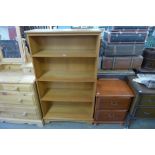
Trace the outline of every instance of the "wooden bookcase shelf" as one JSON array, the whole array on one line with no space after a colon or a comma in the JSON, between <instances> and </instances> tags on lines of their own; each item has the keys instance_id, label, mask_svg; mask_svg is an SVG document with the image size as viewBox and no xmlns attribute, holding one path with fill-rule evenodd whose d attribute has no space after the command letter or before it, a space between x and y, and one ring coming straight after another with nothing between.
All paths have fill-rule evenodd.
<instances>
[{"instance_id":1,"label":"wooden bookcase shelf","mask_svg":"<svg viewBox=\"0 0 155 155\"><path fill-rule=\"evenodd\" d=\"M96 57L95 49L92 50L91 48L90 50L84 49L75 49L69 50L71 49L62 49L64 50L60 49L54 49L50 50L44 50L37 52L31 56L36 57Z\"/></svg>"},{"instance_id":2,"label":"wooden bookcase shelf","mask_svg":"<svg viewBox=\"0 0 155 155\"><path fill-rule=\"evenodd\" d=\"M59 31L55 30L49 31L38 31L32 30L34 31L28 31L27 34L28 39L32 57L33 63L37 84L38 91L44 120L53 121L69 121L67 120L76 121L93 121L94 104L96 88L97 72L98 56L100 40L100 30L71 30Z\"/></svg>"},{"instance_id":3,"label":"wooden bookcase shelf","mask_svg":"<svg viewBox=\"0 0 155 155\"><path fill-rule=\"evenodd\" d=\"M76 72L74 71L70 72L60 71L62 72L58 71L52 72L53 71L49 71L40 76L40 78L38 78L38 81L48 81L63 82L95 82L96 79L93 77L93 73L91 72Z\"/></svg>"},{"instance_id":4,"label":"wooden bookcase shelf","mask_svg":"<svg viewBox=\"0 0 155 155\"><path fill-rule=\"evenodd\" d=\"M60 121L64 120L69 121L67 120L76 121L91 121L92 118L91 113L91 109L92 111L91 107L92 107L91 103L78 103L66 102L68 103L64 102L59 102L55 103L51 104L51 105L47 113L44 118L44 119L51 120L51 119L54 120L60 120Z\"/></svg>"},{"instance_id":5,"label":"wooden bookcase shelf","mask_svg":"<svg viewBox=\"0 0 155 155\"><path fill-rule=\"evenodd\" d=\"M92 96L93 94L92 90L82 90L78 89L80 90L70 89L49 89L41 99L41 101L59 101L74 102L91 102L92 100ZM92 95L90 95L91 93Z\"/></svg>"}]
</instances>

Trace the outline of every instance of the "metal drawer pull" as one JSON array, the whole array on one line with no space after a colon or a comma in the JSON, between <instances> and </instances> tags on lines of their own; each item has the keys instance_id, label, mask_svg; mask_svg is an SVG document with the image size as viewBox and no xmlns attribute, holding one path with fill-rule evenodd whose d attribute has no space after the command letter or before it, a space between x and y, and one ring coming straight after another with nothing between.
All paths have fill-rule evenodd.
<instances>
[{"instance_id":1,"label":"metal drawer pull","mask_svg":"<svg viewBox=\"0 0 155 155\"><path fill-rule=\"evenodd\" d=\"M150 115L152 113L144 112L145 115Z\"/></svg>"}]
</instances>

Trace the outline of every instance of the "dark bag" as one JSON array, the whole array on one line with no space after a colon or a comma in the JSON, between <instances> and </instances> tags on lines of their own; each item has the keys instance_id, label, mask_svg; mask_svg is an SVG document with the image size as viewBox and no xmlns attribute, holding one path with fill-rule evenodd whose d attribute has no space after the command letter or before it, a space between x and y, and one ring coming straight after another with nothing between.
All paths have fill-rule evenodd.
<instances>
[{"instance_id":1,"label":"dark bag","mask_svg":"<svg viewBox=\"0 0 155 155\"><path fill-rule=\"evenodd\" d=\"M143 55L145 58L155 59L155 48L146 48L145 50L144 48Z\"/></svg>"},{"instance_id":2,"label":"dark bag","mask_svg":"<svg viewBox=\"0 0 155 155\"><path fill-rule=\"evenodd\" d=\"M155 49L153 48L147 48L143 51L143 55L144 59L142 65L143 68L146 69L155 69Z\"/></svg>"}]
</instances>

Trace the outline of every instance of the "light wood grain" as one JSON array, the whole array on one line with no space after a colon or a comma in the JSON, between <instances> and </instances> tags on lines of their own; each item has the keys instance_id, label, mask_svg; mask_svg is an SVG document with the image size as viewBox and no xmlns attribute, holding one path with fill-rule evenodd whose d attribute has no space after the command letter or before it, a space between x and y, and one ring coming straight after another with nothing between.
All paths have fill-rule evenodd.
<instances>
[{"instance_id":1,"label":"light wood grain","mask_svg":"<svg viewBox=\"0 0 155 155\"><path fill-rule=\"evenodd\" d=\"M78 103L66 102L68 103L62 102L54 102L51 106L49 110L44 118L44 119L63 120L78 120L83 121L81 120L86 120L88 121L92 119L91 114L91 106L93 106L89 103Z\"/></svg>"},{"instance_id":2,"label":"light wood grain","mask_svg":"<svg viewBox=\"0 0 155 155\"><path fill-rule=\"evenodd\" d=\"M133 92L126 82L122 80L116 79L101 79L97 81L97 91L96 96L106 96L104 97L110 96L114 97L115 96L119 96L124 97L122 96L130 97L134 97L134 93Z\"/></svg>"},{"instance_id":3,"label":"light wood grain","mask_svg":"<svg viewBox=\"0 0 155 155\"><path fill-rule=\"evenodd\" d=\"M78 102L91 102L92 100L92 92L93 94L92 90L83 90L67 89L49 89L41 99L43 101L63 101Z\"/></svg>"},{"instance_id":4,"label":"light wood grain","mask_svg":"<svg viewBox=\"0 0 155 155\"><path fill-rule=\"evenodd\" d=\"M37 86L44 118L45 121L50 120L71 120L75 121L78 120L83 121L85 120L90 121L93 119L94 105L95 93L96 89L97 69L97 59L99 51L100 31L89 30L79 31L40 31L35 31L27 32L28 39L30 47L32 58L35 74L37 81ZM84 102L90 103L89 108L85 106ZM63 102L71 102L77 103L75 104L68 104ZM64 103L59 105L53 102L62 102ZM83 111L88 110L88 113ZM78 110L74 113L75 109ZM50 100L52 103L52 107L51 105ZM61 108L63 109L61 112Z\"/></svg>"},{"instance_id":5,"label":"light wood grain","mask_svg":"<svg viewBox=\"0 0 155 155\"><path fill-rule=\"evenodd\" d=\"M52 81L59 82L57 81L62 82L95 82L96 79L94 77L93 72L81 72L71 71L73 72L69 71L68 72L62 71L49 71L45 73L37 80L40 81Z\"/></svg>"},{"instance_id":6,"label":"light wood grain","mask_svg":"<svg viewBox=\"0 0 155 155\"><path fill-rule=\"evenodd\" d=\"M36 57L96 57L95 48L94 50L92 49L83 49L85 50L81 49L53 49L49 50L44 50L37 52L31 56Z\"/></svg>"},{"instance_id":7,"label":"light wood grain","mask_svg":"<svg viewBox=\"0 0 155 155\"><path fill-rule=\"evenodd\" d=\"M2 117L1 119L0 117L0 122L7 123L11 123L22 124L26 124L37 125L39 127L43 127L43 123L44 124L42 120L40 119L36 120L26 119L16 118L12 118L8 117L10 118L6 117Z\"/></svg>"}]
</instances>

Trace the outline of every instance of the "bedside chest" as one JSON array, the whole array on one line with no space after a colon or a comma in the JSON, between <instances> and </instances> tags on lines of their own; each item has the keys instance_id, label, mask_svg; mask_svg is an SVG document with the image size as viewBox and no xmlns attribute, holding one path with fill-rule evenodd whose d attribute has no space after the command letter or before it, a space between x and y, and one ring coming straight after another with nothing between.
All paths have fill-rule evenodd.
<instances>
[{"instance_id":1,"label":"bedside chest","mask_svg":"<svg viewBox=\"0 0 155 155\"><path fill-rule=\"evenodd\" d=\"M124 123L129 107L133 97L134 97L134 94L126 82L118 79L110 79L106 78L108 79L101 79L97 81L97 85L96 100L94 116L95 123Z\"/></svg>"},{"instance_id":2,"label":"bedside chest","mask_svg":"<svg viewBox=\"0 0 155 155\"><path fill-rule=\"evenodd\" d=\"M136 94L135 99L134 99L131 107L129 113L127 121L127 126L129 126L131 121L137 118L151 118L155 119L155 89L150 89L143 85L133 81L134 78L136 78L136 76L131 76L129 77L128 78L129 84L135 93Z\"/></svg>"}]
</instances>

